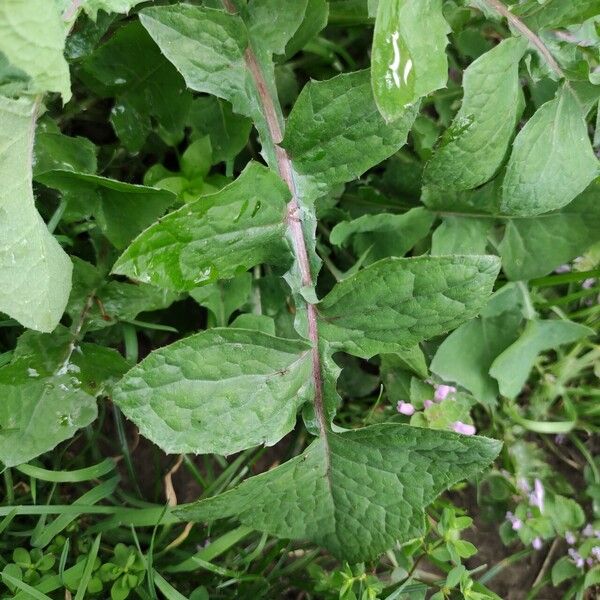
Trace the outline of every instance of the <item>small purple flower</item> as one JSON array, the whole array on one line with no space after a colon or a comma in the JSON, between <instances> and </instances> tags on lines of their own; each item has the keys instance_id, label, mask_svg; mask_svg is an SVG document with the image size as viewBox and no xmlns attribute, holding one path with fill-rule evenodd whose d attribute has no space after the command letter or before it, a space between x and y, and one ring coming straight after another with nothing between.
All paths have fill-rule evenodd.
<instances>
[{"instance_id":1,"label":"small purple flower","mask_svg":"<svg viewBox=\"0 0 600 600\"><path fill-rule=\"evenodd\" d=\"M587 278L582 282L581 287L584 289L589 289L593 288L596 282L596 278Z\"/></svg>"},{"instance_id":2,"label":"small purple flower","mask_svg":"<svg viewBox=\"0 0 600 600\"><path fill-rule=\"evenodd\" d=\"M511 512L510 511L506 513L506 519L511 523L513 531L517 531L522 528L523 524L522 521Z\"/></svg>"},{"instance_id":3,"label":"small purple flower","mask_svg":"<svg viewBox=\"0 0 600 600\"><path fill-rule=\"evenodd\" d=\"M586 537L593 537L594 535L594 529L593 527L589 522L582 531L582 534Z\"/></svg>"},{"instance_id":4,"label":"small purple flower","mask_svg":"<svg viewBox=\"0 0 600 600\"><path fill-rule=\"evenodd\" d=\"M554 440L557 445L563 445L566 440L566 436L563 434L556 434Z\"/></svg>"},{"instance_id":5,"label":"small purple flower","mask_svg":"<svg viewBox=\"0 0 600 600\"><path fill-rule=\"evenodd\" d=\"M574 561L575 565L579 568L583 568L584 564L584 560L581 556L575 549L571 548L568 551L568 553L569 557Z\"/></svg>"},{"instance_id":6,"label":"small purple flower","mask_svg":"<svg viewBox=\"0 0 600 600\"><path fill-rule=\"evenodd\" d=\"M517 479L517 487L520 491L524 493L528 493L531 489L529 482L525 478L521 477Z\"/></svg>"},{"instance_id":7,"label":"small purple flower","mask_svg":"<svg viewBox=\"0 0 600 600\"><path fill-rule=\"evenodd\" d=\"M574 545L576 542L576 538L574 534L570 531L567 531L565 534L565 539L569 545Z\"/></svg>"},{"instance_id":8,"label":"small purple flower","mask_svg":"<svg viewBox=\"0 0 600 600\"><path fill-rule=\"evenodd\" d=\"M453 425L453 430L458 433L465 435L474 435L476 432L476 428L472 425L464 423L460 421L456 421Z\"/></svg>"},{"instance_id":9,"label":"small purple flower","mask_svg":"<svg viewBox=\"0 0 600 600\"><path fill-rule=\"evenodd\" d=\"M436 401L440 402L446 399L449 394L457 393L456 387L443 384L438 385L434 385L435 389L434 398Z\"/></svg>"},{"instance_id":10,"label":"small purple flower","mask_svg":"<svg viewBox=\"0 0 600 600\"><path fill-rule=\"evenodd\" d=\"M596 560L599 561L600 561L600 546L596 546L592 548L591 553Z\"/></svg>"},{"instance_id":11,"label":"small purple flower","mask_svg":"<svg viewBox=\"0 0 600 600\"><path fill-rule=\"evenodd\" d=\"M535 537L532 542L532 546L535 550L539 550L542 548L543 544L542 539L539 537Z\"/></svg>"},{"instance_id":12,"label":"small purple flower","mask_svg":"<svg viewBox=\"0 0 600 600\"><path fill-rule=\"evenodd\" d=\"M568 264L564 264L559 266L554 270L554 273L559 274L567 273L571 271L571 266Z\"/></svg>"},{"instance_id":13,"label":"small purple flower","mask_svg":"<svg viewBox=\"0 0 600 600\"><path fill-rule=\"evenodd\" d=\"M397 404L397 411L401 414L408 416L412 416L415 412L415 408L412 404L407 402L399 401Z\"/></svg>"},{"instance_id":14,"label":"small purple flower","mask_svg":"<svg viewBox=\"0 0 600 600\"><path fill-rule=\"evenodd\" d=\"M424 408L427 409L434 405L434 403L432 400L428 399L424 400Z\"/></svg>"},{"instance_id":15,"label":"small purple flower","mask_svg":"<svg viewBox=\"0 0 600 600\"><path fill-rule=\"evenodd\" d=\"M543 485L537 477L534 482L534 491L530 493L529 497L529 501L530 505L538 507L541 512L545 511L544 510L544 499L545 493Z\"/></svg>"}]
</instances>

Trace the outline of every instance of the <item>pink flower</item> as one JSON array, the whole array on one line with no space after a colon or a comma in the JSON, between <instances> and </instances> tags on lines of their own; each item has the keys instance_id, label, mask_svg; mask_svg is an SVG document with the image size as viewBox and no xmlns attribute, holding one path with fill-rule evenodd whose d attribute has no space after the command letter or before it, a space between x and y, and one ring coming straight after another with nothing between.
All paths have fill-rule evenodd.
<instances>
[{"instance_id":1,"label":"pink flower","mask_svg":"<svg viewBox=\"0 0 600 600\"><path fill-rule=\"evenodd\" d=\"M583 568L584 564L584 560L578 552L572 548L571 547L568 551L568 553L569 557L574 561L575 565L579 568Z\"/></svg>"},{"instance_id":2,"label":"pink flower","mask_svg":"<svg viewBox=\"0 0 600 600\"><path fill-rule=\"evenodd\" d=\"M523 525L522 521L511 512L510 511L506 513L506 519L511 523L512 527L513 530L517 531L522 528Z\"/></svg>"},{"instance_id":3,"label":"pink flower","mask_svg":"<svg viewBox=\"0 0 600 600\"><path fill-rule=\"evenodd\" d=\"M415 407L410 403L399 401L397 404L397 411L401 414L408 416L414 415L415 411Z\"/></svg>"},{"instance_id":4,"label":"pink flower","mask_svg":"<svg viewBox=\"0 0 600 600\"><path fill-rule=\"evenodd\" d=\"M431 400L428 399L424 400L424 405L425 409L427 409L434 405L434 402Z\"/></svg>"},{"instance_id":5,"label":"pink flower","mask_svg":"<svg viewBox=\"0 0 600 600\"><path fill-rule=\"evenodd\" d=\"M537 477L534 482L534 491L530 493L529 497L529 501L530 505L538 507L541 512L545 511L544 510L544 503L545 491L543 485Z\"/></svg>"},{"instance_id":6,"label":"pink flower","mask_svg":"<svg viewBox=\"0 0 600 600\"><path fill-rule=\"evenodd\" d=\"M438 385L434 385L435 389L434 398L436 401L440 402L446 399L448 395L456 392L456 387L443 384Z\"/></svg>"},{"instance_id":7,"label":"pink flower","mask_svg":"<svg viewBox=\"0 0 600 600\"><path fill-rule=\"evenodd\" d=\"M535 550L539 550L542 548L543 544L542 539L539 537L535 537L532 542L532 546Z\"/></svg>"},{"instance_id":8,"label":"pink flower","mask_svg":"<svg viewBox=\"0 0 600 600\"><path fill-rule=\"evenodd\" d=\"M586 278L580 286L584 289L589 289L593 288L596 282L596 278Z\"/></svg>"},{"instance_id":9,"label":"pink flower","mask_svg":"<svg viewBox=\"0 0 600 600\"><path fill-rule=\"evenodd\" d=\"M576 542L576 538L574 534L570 531L567 531L565 534L565 539L569 545L574 545Z\"/></svg>"},{"instance_id":10,"label":"pink flower","mask_svg":"<svg viewBox=\"0 0 600 600\"><path fill-rule=\"evenodd\" d=\"M458 433L465 435L474 435L476 432L476 428L472 425L464 423L460 421L456 421L453 425L453 430Z\"/></svg>"},{"instance_id":11,"label":"pink flower","mask_svg":"<svg viewBox=\"0 0 600 600\"><path fill-rule=\"evenodd\" d=\"M554 273L559 274L567 273L571 271L571 266L568 264L564 264L555 268Z\"/></svg>"}]
</instances>

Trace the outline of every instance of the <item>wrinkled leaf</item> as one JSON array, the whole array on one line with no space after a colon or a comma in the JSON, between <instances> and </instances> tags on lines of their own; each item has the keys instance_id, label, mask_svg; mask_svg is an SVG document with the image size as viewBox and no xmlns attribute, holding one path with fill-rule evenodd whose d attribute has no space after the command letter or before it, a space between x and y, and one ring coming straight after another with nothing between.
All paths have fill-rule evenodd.
<instances>
[{"instance_id":1,"label":"wrinkled leaf","mask_svg":"<svg viewBox=\"0 0 600 600\"><path fill-rule=\"evenodd\" d=\"M355 179L367 170L390 156L405 144L408 132L417 114L415 106L406 110L400 119L390 125L386 123L379 113L375 105L367 71L361 71L341 75L325 81L308 83L301 92L289 116L284 139L282 145L292 158L295 170L305 177L306 183L300 183L300 187L309 186L304 192L308 194L321 195L335 185Z\"/></svg>"},{"instance_id":2,"label":"wrinkled leaf","mask_svg":"<svg viewBox=\"0 0 600 600\"><path fill-rule=\"evenodd\" d=\"M404 542L421 535L424 528L423 510L442 491L457 481L471 476L490 463L498 453L500 445L497 441L479 437L466 437L451 433L390 424L369 427L341 434L330 433L313 442L303 454L268 472L245 481L234 489L219 496L177 509L177 513L182 519L203 521L232 516L249 526L284 538L308 539L327 548L334 554L351 562L357 562L374 559L397 541Z\"/></svg>"},{"instance_id":3,"label":"wrinkled leaf","mask_svg":"<svg viewBox=\"0 0 600 600\"><path fill-rule=\"evenodd\" d=\"M518 65L526 46L522 39L509 38L474 61L466 70L463 78L464 98L460 109L451 126L443 135L439 146L426 166L424 173L425 181L445 189L462 190L476 188L492 178L504 159L520 113Z\"/></svg>"},{"instance_id":4,"label":"wrinkled leaf","mask_svg":"<svg viewBox=\"0 0 600 600\"><path fill-rule=\"evenodd\" d=\"M186 338L155 351L126 375L113 393L113 399L128 418L135 422L144 436L150 439L168 453L179 452L230 454L258 444L273 445L294 427L297 409L313 395L310 346L304 341L285 340L249 330L216 328Z\"/></svg>"},{"instance_id":5,"label":"wrinkled leaf","mask_svg":"<svg viewBox=\"0 0 600 600\"><path fill-rule=\"evenodd\" d=\"M335 347L356 355L369 357L375 354L409 348L424 340L449 331L477 314L490 294L499 269L499 260L492 256L455 256L451 257L424 257L407 259L393 258L381 260L338 283L318 305L320 317L319 330L321 336Z\"/></svg>"}]
</instances>

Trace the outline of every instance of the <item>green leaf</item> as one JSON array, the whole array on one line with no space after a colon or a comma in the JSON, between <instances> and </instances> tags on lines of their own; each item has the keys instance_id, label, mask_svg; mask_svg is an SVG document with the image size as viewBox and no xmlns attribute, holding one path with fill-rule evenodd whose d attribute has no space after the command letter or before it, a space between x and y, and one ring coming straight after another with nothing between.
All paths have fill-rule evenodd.
<instances>
[{"instance_id":1,"label":"green leaf","mask_svg":"<svg viewBox=\"0 0 600 600\"><path fill-rule=\"evenodd\" d=\"M483 316L465 323L449 335L439 347L431 363L430 369L445 381L455 382L471 392L476 399L485 404L494 405L498 395L498 384L489 374L489 370L494 360L509 346L516 341L522 317L521 312L513 311L504 313L498 316L488 317Z\"/></svg>"},{"instance_id":2,"label":"green leaf","mask_svg":"<svg viewBox=\"0 0 600 600\"><path fill-rule=\"evenodd\" d=\"M561 556L554 564L551 571L552 585L556 587L560 586L563 582L573 578L578 578L582 571L576 566L570 558L566 556Z\"/></svg>"},{"instance_id":3,"label":"green leaf","mask_svg":"<svg viewBox=\"0 0 600 600\"><path fill-rule=\"evenodd\" d=\"M519 16L529 27L535 30L539 29L562 28L575 23L581 23L600 14L600 0L578 0L566 2L562 0L548 0L542 3L537 0L528 0L515 5L512 9L515 15Z\"/></svg>"},{"instance_id":4,"label":"green leaf","mask_svg":"<svg viewBox=\"0 0 600 600\"><path fill-rule=\"evenodd\" d=\"M98 11L101 10L110 13L128 13L130 9L146 0L84 0L82 7L89 16L94 20L96 20Z\"/></svg>"},{"instance_id":5,"label":"green leaf","mask_svg":"<svg viewBox=\"0 0 600 600\"><path fill-rule=\"evenodd\" d=\"M67 30L62 20L57 2L45 0L3 0L0 4L0 50L13 66L27 74L31 80L28 91L33 94L39 94L47 91L60 93L65 103L71 98L69 67L63 55Z\"/></svg>"},{"instance_id":6,"label":"green leaf","mask_svg":"<svg viewBox=\"0 0 600 600\"><path fill-rule=\"evenodd\" d=\"M565 86L558 93L556 98L544 104L534 115L516 137L504 177L501 210L506 214L521 216L531 216L551 211L565 206L584 190L598 174L598 161L595 156L588 136L586 123L578 100L569 88Z\"/></svg>"},{"instance_id":7,"label":"green leaf","mask_svg":"<svg viewBox=\"0 0 600 600\"><path fill-rule=\"evenodd\" d=\"M233 160L247 143L252 124L250 120L233 112L230 103L213 96L195 98L190 109L188 121L192 131L191 140L209 135L213 152L213 162L217 162Z\"/></svg>"},{"instance_id":8,"label":"green leaf","mask_svg":"<svg viewBox=\"0 0 600 600\"><path fill-rule=\"evenodd\" d=\"M199 304L208 308L213 313L218 327L226 327L232 314L246 303L250 295L252 284L252 275L249 273L243 273L231 279L222 280L191 290L190 294Z\"/></svg>"},{"instance_id":9,"label":"green leaf","mask_svg":"<svg viewBox=\"0 0 600 600\"><path fill-rule=\"evenodd\" d=\"M284 54L287 44L301 25L307 10L308 0L289 0L283 3L279 0L250 0L247 9L247 25L250 35L261 42L261 49L271 53Z\"/></svg>"},{"instance_id":10,"label":"green leaf","mask_svg":"<svg viewBox=\"0 0 600 600\"><path fill-rule=\"evenodd\" d=\"M92 88L100 86L99 92L101 96L114 96L116 101L111 113L111 120L117 134L130 151L139 150L153 126L153 121L157 122L157 132L168 145L175 145L182 140L192 96L186 89L184 80L170 62L166 59L145 29L136 21L122 27L83 62L84 77Z\"/></svg>"},{"instance_id":11,"label":"green leaf","mask_svg":"<svg viewBox=\"0 0 600 600\"><path fill-rule=\"evenodd\" d=\"M37 175L36 180L50 187L58 189L72 197L83 197L94 214L101 230L111 243L117 248L122 249L139 233L162 215L175 200L175 196L169 191L131 184L95 175L62 170L57 170Z\"/></svg>"},{"instance_id":12,"label":"green leaf","mask_svg":"<svg viewBox=\"0 0 600 600\"><path fill-rule=\"evenodd\" d=\"M201 284L233 276L263 262L284 262L288 260L289 249L285 240L286 227L284 219L289 190L274 172L256 163L250 163L236 181L216 193L186 205L170 214L141 234L116 262L113 271L157 286L180 291L189 291Z\"/></svg>"},{"instance_id":13,"label":"green leaf","mask_svg":"<svg viewBox=\"0 0 600 600\"><path fill-rule=\"evenodd\" d=\"M507 221L504 236L498 247L502 260L503 270L510 280L527 280L546 275L558 266L566 263L585 252L592 244L600 240L600 184L593 182L585 192L559 211L532 218L515 218Z\"/></svg>"},{"instance_id":14,"label":"green leaf","mask_svg":"<svg viewBox=\"0 0 600 600\"><path fill-rule=\"evenodd\" d=\"M167 290L144 284L135 284L112 280L106 282L101 273L91 264L74 257L74 265L73 288L66 311L75 322L85 311L85 328L89 331L111 326L120 321L126 321L135 319L139 313L167 308L177 299L177 295Z\"/></svg>"},{"instance_id":15,"label":"green leaf","mask_svg":"<svg viewBox=\"0 0 600 600\"><path fill-rule=\"evenodd\" d=\"M326 0L308 0L303 20L301 24L287 44L285 50L286 57L290 57L301 50L327 25L329 10L329 2Z\"/></svg>"},{"instance_id":16,"label":"green leaf","mask_svg":"<svg viewBox=\"0 0 600 600\"><path fill-rule=\"evenodd\" d=\"M113 380L122 376L128 366L124 359L114 350L92 344L80 344L75 351L75 338L66 328L60 327L51 335L28 331L20 337L11 363L0 369L0 392L4 401L0 404L0 459L7 467L27 462L39 455L52 449L59 443L73 436L77 430L88 425L97 417L96 397L109 388Z\"/></svg>"},{"instance_id":17,"label":"green leaf","mask_svg":"<svg viewBox=\"0 0 600 600\"><path fill-rule=\"evenodd\" d=\"M527 45L523 39L509 38L474 61L466 70L463 78L464 98L460 109L451 126L443 135L439 146L425 168L424 179L431 184L440 186L444 189L462 190L476 188L492 178L503 162L521 110L519 99L521 93L518 76L518 65Z\"/></svg>"},{"instance_id":18,"label":"green leaf","mask_svg":"<svg viewBox=\"0 0 600 600\"><path fill-rule=\"evenodd\" d=\"M0 96L0 240L0 310L19 321L24 326L41 331L51 332L59 322L67 302L71 286L71 262L47 228L35 208L31 177L36 105L26 100L11 100Z\"/></svg>"},{"instance_id":19,"label":"green leaf","mask_svg":"<svg viewBox=\"0 0 600 600\"><path fill-rule=\"evenodd\" d=\"M38 124L35 137L33 175L34 179L38 176L49 171L58 170L66 170L87 173L95 173L97 168L96 147L91 141L83 137L72 137L62 134L56 125L49 120Z\"/></svg>"},{"instance_id":20,"label":"green leaf","mask_svg":"<svg viewBox=\"0 0 600 600\"><path fill-rule=\"evenodd\" d=\"M493 219L480 218L465 216L444 216L442 222L433 233L431 255L474 254L485 254L488 243L488 236L493 224Z\"/></svg>"},{"instance_id":21,"label":"green leaf","mask_svg":"<svg viewBox=\"0 0 600 600\"><path fill-rule=\"evenodd\" d=\"M352 221L346 222L340 222L331 230L330 242L335 245L341 246L351 237L354 251L359 257L369 250L368 261L370 262L391 256L401 257L428 234L435 218L434 214L419 206L403 214L397 215L386 213L364 215Z\"/></svg>"},{"instance_id":22,"label":"green leaf","mask_svg":"<svg viewBox=\"0 0 600 600\"><path fill-rule=\"evenodd\" d=\"M174 6L151 7L140 11L140 20L165 55L183 76L189 88L225 99L232 104L234 112L251 117L257 125L265 123L251 78L245 64L244 53L248 45L248 30L240 17L218 10L185 4L179 4ZM264 127L258 131L267 131Z\"/></svg>"},{"instance_id":23,"label":"green leaf","mask_svg":"<svg viewBox=\"0 0 600 600\"><path fill-rule=\"evenodd\" d=\"M390 156L403 146L418 111L418 107L412 107L403 112L402 117L392 124L386 124L375 106L367 70L340 75L322 82L312 81L305 86L298 98L288 118L285 135L282 145L289 153L296 171L304 177L305 182L300 181L299 185L305 198L324 194L332 187L355 179Z\"/></svg>"},{"instance_id":24,"label":"green leaf","mask_svg":"<svg viewBox=\"0 0 600 600\"><path fill-rule=\"evenodd\" d=\"M369 357L378 353L393 352L413 346L421 341L450 331L479 312L490 293L499 270L499 260L492 256L455 256L451 257L390 258L379 261L338 283L318 305L320 318L319 334L336 348L360 356Z\"/></svg>"},{"instance_id":25,"label":"green leaf","mask_svg":"<svg viewBox=\"0 0 600 600\"><path fill-rule=\"evenodd\" d=\"M313 396L310 347L306 342L277 338L256 331L216 328L194 335L155 351L127 374L114 391L113 399L127 417L136 423L142 434L170 453L184 452L230 454L258 444L273 445L293 428L298 408Z\"/></svg>"},{"instance_id":26,"label":"green leaf","mask_svg":"<svg viewBox=\"0 0 600 600\"><path fill-rule=\"evenodd\" d=\"M540 321L529 321L523 333L517 341L511 345L494 360L489 372L498 382L501 394L506 397L513 398L517 396L526 382L530 372L539 354L544 351L553 349L561 345L574 342L594 333L592 329L570 321L550 320Z\"/></svg>"},{"instance_id":27,"label":"green leaf","mask_svg":"<svg viewBox=\"0 0 600 600\"><path fill-rule=\"evenodd\" d=\"M371 79L375 100L380 112L387 121L394 121L402 116L410 105L433 91L446 86L448 75L448 64L445 48L448 42L447 38L450 28L442 13L442 0L379 0L372 49L372 64Z\"/></svg>"},{"instance_id":28,"label":"green leaf","mask_svg":"<svg viewBox=\"0 0 600 600\"><path fill-rule=\"evenodd\" d=\"M461 436L453 433L388 424L369 427L341 434L329 433L313 442L303 454L272 470L247 480L229 492L176 510L181 519L204 521L233 516L249 526L284 538L308 539L327 548L334 554L351 562L359 562L375 558L397 541L404 542L421 535L424 529L423 509L435 499L439 493L459 480L470 477L490 463L499 452L500 443L486 438Z\"/></svg>"}]
</instances>

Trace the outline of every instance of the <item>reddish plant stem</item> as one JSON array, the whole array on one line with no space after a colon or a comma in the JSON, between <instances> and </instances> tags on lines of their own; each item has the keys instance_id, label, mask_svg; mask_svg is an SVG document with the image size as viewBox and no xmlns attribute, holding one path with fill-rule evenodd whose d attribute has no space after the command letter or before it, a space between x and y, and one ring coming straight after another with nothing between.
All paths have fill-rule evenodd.
<instances>
[{"instance_id":1,"label":"reddish plant stem","mask_svg":"<svg viewBox=\"0 0 600 600\"><path fill-rule=\"evenodd\" d=\"M292 240L294 253L297 261L303 287L312 287L313 283L308 252L302 225L301 211L291 161L286 151L279 146L283 138L279 117L281 111L276 105L276 101L271 95L263 73L252 47L248 46L244 54L246 66L252 77L258 94L262 110L269 131L270 141L274 149L278 170L280 175L287 185L291 194L291 199L287 206L287 223ZM312 344L312 375L315 392L314 402L315 412L321 436L325 439L328 426L324 408L322 371L319 347L318 320L317 310L315 305L307 301L306 306L307 310L308 336ZM222 0L223 5L229 13L236 14L237 10L232 0Z\"/></svg>"},{"instance_id":2,"label":"reddish plant stem","mask_svg":"<svg viewBox=\"0 0 600 600\"><path fill-rule=\"evenodd\" d=\"M507 19L508 22L534 45L539 51L548 65L561 79L566 77L560 66L542 40L532 30L527 27L524 22L511 12L501 0L486 0L486 3L498 13Z\"/></svg>"}]
</instances>

